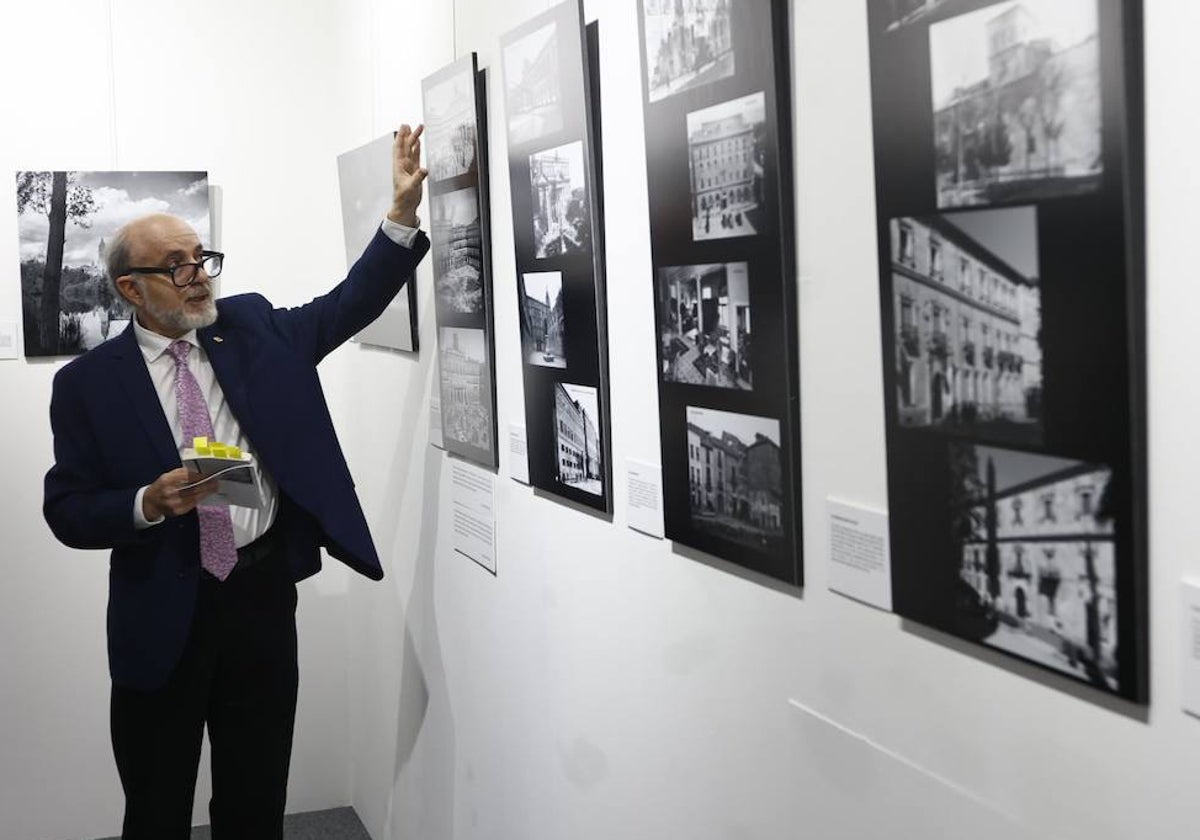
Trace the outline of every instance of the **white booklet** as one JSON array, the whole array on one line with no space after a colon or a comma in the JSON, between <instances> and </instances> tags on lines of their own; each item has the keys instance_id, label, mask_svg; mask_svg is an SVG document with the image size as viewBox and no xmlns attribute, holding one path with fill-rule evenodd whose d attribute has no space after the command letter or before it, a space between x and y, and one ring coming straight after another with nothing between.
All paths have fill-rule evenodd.
<instances>
[{"instance_id":1,"label":"white booklet","mask_svg":"<svg viewBox=\"0 0 1200 840\"><path fill-rule=\"evenodd\" d=\"M188 489L213 481L218 482L218 490L203 500L202 505L228 505L261 508L263 504L263 493L253 457L233 447L226 447L202 445L201 447L185 448L180 454L183 465L193 471L199 473L204 477L180 489ZM213 454L213 449L224 454Z\"/></svg>"}]
</instances>

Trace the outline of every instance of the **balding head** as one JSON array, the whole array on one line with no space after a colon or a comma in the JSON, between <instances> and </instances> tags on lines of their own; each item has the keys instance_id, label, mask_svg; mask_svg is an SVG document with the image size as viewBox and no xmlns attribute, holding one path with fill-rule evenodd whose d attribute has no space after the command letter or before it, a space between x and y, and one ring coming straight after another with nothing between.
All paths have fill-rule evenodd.
<instances>
[{"instance_id":1,"label":"balding head","mask_svg":"<svg viewBox=\"0 0 1200 840\"><path fill-rule=\"evenodd\" d=\"M190 255L193 243L198 241L197 235L190 225L178 217L168 214L157 213L140 217L121 227L108 245L105 258L107 278L116 286L116 279L126 273L130 267L152 265L160 253L170 253L173 244Z\"/></svg>"}]
</instances>

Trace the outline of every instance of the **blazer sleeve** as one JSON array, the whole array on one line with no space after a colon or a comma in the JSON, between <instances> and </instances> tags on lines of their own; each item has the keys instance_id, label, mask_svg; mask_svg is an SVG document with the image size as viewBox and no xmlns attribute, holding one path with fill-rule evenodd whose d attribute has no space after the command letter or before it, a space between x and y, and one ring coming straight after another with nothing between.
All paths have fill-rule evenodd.
<instances>
[{"instance_id":1,"label":"blazer sleeve","mask_svg":"<svg viewBox=\"0 0 1200 840\"><path fill-rule=\"evenodd\" d=\"M431 245L424 232L419 232L411 248L398 245L379 230L341 283L329 292L300 307L274 310L272 316L275 330L284 335L290 343L316 363L379 317L406 282L412 282L415 269Z\"/></svg>"},{"instance_id":2,"label":"blazer sleeve","mask_svg":"<svg viewBox=\"0 0 1200 840\"><path fill-rule=\"evenodd\" d=\"M133 523L133 506L138 487L114 489L103 484L103 468L99 461L99 443L87 421L88 414L84 409L77 384L64 379L61 372L55 377L50 407L50 417L53 434L55 463L45 476L43 514L54 535L67 546L80 549L109 549L146 542L153 539L153 528L139 531Z\"/></svg>"}]
</instances>

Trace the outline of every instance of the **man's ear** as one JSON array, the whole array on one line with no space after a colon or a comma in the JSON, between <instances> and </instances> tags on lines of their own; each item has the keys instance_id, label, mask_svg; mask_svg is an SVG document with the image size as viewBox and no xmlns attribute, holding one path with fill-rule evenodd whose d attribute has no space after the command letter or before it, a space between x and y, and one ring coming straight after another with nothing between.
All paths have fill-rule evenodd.
<instances>
[{"instance_id":1,"label":"man's ear","mask_svg":"<svg viewBox=\"0 0 1200 840\"><path fill-rule=\"evenodd\" d=\"M119 292L126 302L134 306L142 306L144 299L141 290L132 275L127 274L115 278L115 284Z\"/></svg>"}]
</instances>

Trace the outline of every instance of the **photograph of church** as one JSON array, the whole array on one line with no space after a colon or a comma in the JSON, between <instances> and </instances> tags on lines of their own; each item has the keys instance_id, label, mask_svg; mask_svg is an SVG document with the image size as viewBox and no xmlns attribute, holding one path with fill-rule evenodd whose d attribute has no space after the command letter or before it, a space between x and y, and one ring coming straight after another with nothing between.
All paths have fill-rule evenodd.
<instances>
[{"instance_id":1,"label":"photograph of church","mask_svg":"<svg viewBox=\"0 0 1200 840\"><path fill-rule=\"evenodd\" d=\"M1090 192L1100 187L1102 173L1100 52L1096 0L1011 0L932 24L929 33L938 208L1009 203Z\"/></svg>"},{"instance_id":2,"label":"photograph of church","mask_svg":"<svg viewBox=\"0 0 1200 840\"><path fill-rule=\"evenodd\" d=\"M533 242L537 259L572 253L587 253L591 251L591 227L583 146L580 141L535 153L529 157L530 184L532 205Z\"/></svg>"},{"instance_id":3,"label":"photograph of church","mask_svg":"<svg viewBox=\"0 0 1200 840\"><path fill-rule=\"evenodd\" d=\"M691 523L696 530L737 543L766 548L783 537L782 485L782 459L780 445L780 424L776 419L687 406L687 445Z\"/></svg>"},{"instance_id":4,"label":"photograph of church","mask_svg":"<svg viewBox=\"0 0 1200 840\"><path fill-rule=\"evenodd\" d=\"M985 644L1114 691L1118 689L1117 615L1114 527L1107 499L1111 471L1105 466L1017 451L957 444L952 449L956 530L962 539L958 573L970 596L959 599L957 619L963 632Z\"/></svg>"},{"instance_id":5,"label":"photograph of church","mask_svg":"<svg viewBox=\"0 0 1200 840\"><path fill-rule=\"evenodd\" d=\"M429 88L424 97L425 121L424 147L427 151L427 166L430 181L440 181L466 174L475 168L477 150L474 78L468 67L464 72L459 73Z\"/></svg>"},{"instance_id":6,"label":"photograph of church","mask_svg":"<svg viewBox=\"0 0 1200 840\"><path fill-rule=\"evenodd\" d=\"M763 228L762 216L765 211L763 196L763 168L765 149L765 96L761 92L692 112L687 115L687 128L693 239L697 241L753 235Z\"/></svg>"},{"instance_id":7,"label":"photograph of church","mask_svg":"<svg viewBox=\"0 0 1200 840\"><path fill-rule=\"evenodd\" d=\"M661 376L664 381L746 390L752 390L751 341L751 318L747 262L737 263L663 267L658 270L658 327L662 363Z\"/></svg>"},{"instance_id":8,"label":"photograph of church","mask_svg":"<svg viewBox=\"0 0 1200 840\"><path fill-rule=\"evenodd\" d=\"M892 392L897 420L904 427L920 427L1002 442L1038 443L1042 436L1042 379L1041 312L1035 207L1020 207L891 220L890 226L895 368L895 387Z\"/></svg>"},{"instance_id":9,"label":"photograph of church","mask_svg":"<svg viewBox=\"0 0 1200 840\"><path fill-rule=\"evenodd\" d=\"M732 76L736 70L731 25L731 6L734 0L643 0L644 43L649 102L654 102L676 93Z\"/></svg>"},{"instance_id":10,"label":"photograph of church","mask_svg":"<svg viewBox=\"0 0 1200 840\"><path fill-rule=\"evenodd\" d=\"M603 495L603 465L599 434L599 420L597 390L588 386L557 382L554 386L555 411L554 418L554 440L557 469L557 480L564 485L595 495Z\"/></svg>"},{"instance_id":11,"label":"photograph of church","mask_svg":"<svg viewBox=\"0 0 1200 840\"><path fill-rule=\"evenodd\" d=\"M474 187L430 196L432 258L435 288L439 308L449 312L477 314L483 312L482 261L482 238L479 216L478 190Z\"/></svg>"},{"instance_id":12,"label":"photograph of church","mask_svg":"<svg viewBox=\"0 0 1200 840\"><path fill-rule=\"evenodd\" d=\"M567 364L566 351L566 333L563 307L562 272L535 272L522 275L521 305L520 309L524 358L527 363L545 367L565 368Z\"/></svg>"},{"instance_id":13,"label":"photograph of church","mask_svg":"<svg viewBox=\"0 0 1200 840\"><path fill-rule=\"evenodd\" d=\"M521 145L562 129L564 124L561 98L559 61L556 23L550 23L504 48L503 57L509 142L511 146Z\"/></svg>"},{"instance_id":14,"label":"photograph of church","mask_svg":"<svg viewBox=\"0 0 1200 840\"><path fill-rule=\"evenodd\" d=\"M479 329L441 327L439 331L439 372L440 378L442 431L445 438L490 453L493 447L492 432L493 427L490 376L485 332Z\"/></svg>"}]
</instances>

